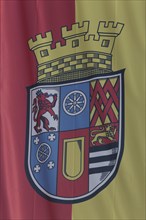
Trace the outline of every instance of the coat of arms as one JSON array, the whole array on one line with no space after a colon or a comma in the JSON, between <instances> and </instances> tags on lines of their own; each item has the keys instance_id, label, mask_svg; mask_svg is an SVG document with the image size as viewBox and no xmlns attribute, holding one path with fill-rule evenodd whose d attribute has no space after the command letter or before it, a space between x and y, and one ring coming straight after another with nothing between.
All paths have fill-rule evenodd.
<instances>
[{"instance_id":1,"label":"coat of arms","mask_svg":"<svg viewBox=\"0 0 146 220\"><path fill-rule=\"evenodd\" d=\"M29 40L29 47L35 53L38 63L38 82L34 85L28 88L28 113L26 155L26 163L25 161L27 175L31 183L38 193L47 199L58 202L67 203L77 203L89 199L105 188L113 179L117 173L122 156L123 151L124 121L124 85L123 87L124 70L112 72L112 51L116 37L121 33L124 25L120 23L114 24L114 22L99 22L97 37L89 33L89 22L87 21L80 26L78 23L73 25L71 31L64 27L62 29L62 36L67 44L62 46L60 42L56 43L56 48L51 47L53 41L51 32L47 32L45 38L38 34L35 40Z\"/></svg>"}]
</instances>

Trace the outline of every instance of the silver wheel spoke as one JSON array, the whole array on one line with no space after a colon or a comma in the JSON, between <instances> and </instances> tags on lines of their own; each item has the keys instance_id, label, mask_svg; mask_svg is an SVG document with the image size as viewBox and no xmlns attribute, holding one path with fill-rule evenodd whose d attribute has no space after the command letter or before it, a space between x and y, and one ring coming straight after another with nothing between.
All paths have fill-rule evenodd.
<instances>
[{"instance_id":1,"label":"silver wheel spoke","mask_svg":"<svg viewBox=\"0 0 146 220\"><path fill-rule=\"evenodd\" d=\"M74 112L76 112L76 106L74 104Z\"/></svg>"},{"instance_id":2,"label":"silver wheel spoke","mask_svg":"<svg viewBox=\"0 0 146 220\"><path fill-rule=\"evenodd\" d=\"M71 102L73 103L74 100L69 97L68 98L70 101Z\"/></svg>"},{"instance_id":3,"label":"silver wheel spoke","mask_svg":"<svg viewBox=\"0 0 146 220\"><path fill-rule=\"evenodd\" d=\"M69 109L69 111L73 108L73 104Z\"/></svg>"},{"instance_id":4,"label":"silver wheel spoke","mask_svg":"<svg viewBox=\"0 0 146 220\"><path fill-rule=\"evenodd\" d=\"M70 106L74 104L71 103L66 103L66 106Z\"/></svg>"},{"instance_id":5,"label":"silver wheel spoke","mask_svg":"<svg viewBox=\"0 0 146 220\"><path fill-rule=\"evenodd\" d=\"M76 101L78 101L82 96L80 94Z\"/></svg>"}]
</instances>

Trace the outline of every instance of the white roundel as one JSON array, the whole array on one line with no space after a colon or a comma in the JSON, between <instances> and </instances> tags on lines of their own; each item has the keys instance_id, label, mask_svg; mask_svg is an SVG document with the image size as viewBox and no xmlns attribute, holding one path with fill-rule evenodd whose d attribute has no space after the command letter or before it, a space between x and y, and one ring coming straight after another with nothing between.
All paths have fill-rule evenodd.
<instances>
[{"instance_id":1,"label":"white roundel","mask_svg":"<svg viewBox=\"0 0 146 220\"><path fill-rule=\"evenodd\" d=\"M42 143L39 147L37 151L37 160L41 163L45 163L47 161L51 154L51 148L48 144L44 143Z\"/></svg>"},{"instance_id":2,"label":"white roundel","mask_svg":"<svg viewBox=\"0 0 146 220\"><path fill-rule=\"evenodd\" d=\"M66 95L66 97L64 99L63 104L63 108L65 112L69 115L73 115L72 116L80 114L84 109L85 109L86 105L87 102L86 97L84 93L80 91L75 91L77 90L73 91Z\"/></svg>"}]
</instances>

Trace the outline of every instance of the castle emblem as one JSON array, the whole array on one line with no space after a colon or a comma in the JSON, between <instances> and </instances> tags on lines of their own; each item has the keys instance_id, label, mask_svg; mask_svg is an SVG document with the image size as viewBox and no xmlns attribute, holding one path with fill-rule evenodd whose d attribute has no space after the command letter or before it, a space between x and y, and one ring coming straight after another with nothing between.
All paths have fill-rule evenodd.
<instances>
[{"instance_id":1,"label":"castle emblem","mask_svg":"<svg viewBox=\"0 0 146 220\"><path fill-rule=\"evenodd\" d=\"M89 32L90 21L85 21L81 25L77 23L72 25L71 31L66 27L62 27L62 36L65 41L65 45L60 42L56 42L56 48L52 47L53 40L52 36L52 32L47 32L44 38L40 33L35 39L30 39L28 43L30 49L34 52L38 65L38 80L35 85L28 88L28 113L26 153L25 167L28 178L33 187L41 195L46 199L62 203L74 203L81 202L93 197L107 186L117 174L123 152L124 144L123 138L124 132L124 70L112 71L112 52L116 37L120 34L124 26L122 23L107 22L101 21L99 23L96 35Z\"/></svg>"}]
</instances>

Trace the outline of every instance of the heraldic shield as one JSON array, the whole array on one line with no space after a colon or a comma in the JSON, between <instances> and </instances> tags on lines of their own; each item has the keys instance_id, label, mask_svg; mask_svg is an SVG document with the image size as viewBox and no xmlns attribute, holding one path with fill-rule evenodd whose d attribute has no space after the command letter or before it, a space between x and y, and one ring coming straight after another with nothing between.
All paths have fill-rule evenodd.
<instances>
[{"instance_id":1,"label":"heraldic shield","mask_svg":"<svg viewBox=\"0 0 146 220\"><path fill-rule=\"evenodd\" d=\"M37 192L47 199L63 203L77 203L89 199L105 188L113 179L117 173L122 156L123 151L124 119L124 110L123 102L124 98L123 85L123 78L124 70L121 71L96 75L86 78L74 81L38 84L28 88L28 110L27 139L26 168L28 177L31 183Z\"/></svg>"}]
</instances>

